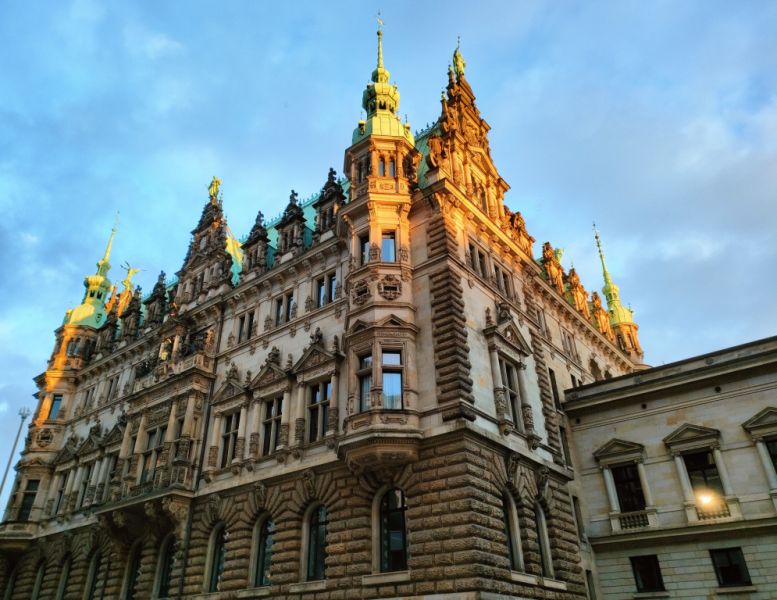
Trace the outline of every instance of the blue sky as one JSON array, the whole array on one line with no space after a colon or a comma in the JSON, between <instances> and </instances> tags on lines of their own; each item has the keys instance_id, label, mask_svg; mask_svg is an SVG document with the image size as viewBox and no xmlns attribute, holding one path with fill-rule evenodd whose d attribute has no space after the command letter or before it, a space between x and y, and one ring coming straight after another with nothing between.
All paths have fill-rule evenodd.
<instances>
[{"instance_id":1,"label":"blue sky","mask_svg":"<svg viewBox=\"0 0 777 600\"><path fill-rule=\"evenodd\" d=\"M595 220L601 230L609 265L625 301L633 305L648 363L659 364L777 333L775 221L777 214L777 2L449 2L440 3L396 2L382 7L386 64L402 95L400 110L417 130L437 117L447 66L459 34L470 80L483 116L490 123L492 156L510 186L506 204L523 212L532 236L565 248L564 266L575 265L589 291L602 287L590 224ZM22 405L33 407L33 377L43 370L65 310L81 301L83 280L102 253L116 210L122 211L113 256L113 280L119 281L124 259L145 270L135 278L148 292L161 268L170 275L179 269L213 175L221 177L225 210L235 235L247 234L258 209L271 216L283 210L292 187L304 198L321 188L330 165L339 171L360 111L361 94L375 63L375 2L308 3L102 2L87 0L34 2L5 2L0 57L0 362L0 457L6 457Z\"/></svg>"}]
</instances>

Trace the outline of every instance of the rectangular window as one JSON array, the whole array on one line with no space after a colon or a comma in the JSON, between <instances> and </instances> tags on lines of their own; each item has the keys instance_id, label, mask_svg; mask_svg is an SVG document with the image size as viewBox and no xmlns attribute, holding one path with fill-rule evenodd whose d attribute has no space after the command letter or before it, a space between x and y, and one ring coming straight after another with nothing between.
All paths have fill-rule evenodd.
<instances>
[{"instance_id":1,"label":"rectangular window","mask_svg":"<svg viewBox=\"0 0 777 600\"><path fill-rule=\"evenodd\" d=\"M556 377L554 370L549 368L548 372L550 380L550 384L551 390L556 408L560 410L561 406L560 397Z\"/></svg>"},{"instance_id":2,"label":"rectangular window","mask_svg":"<svg viewBox=\"0 0 777 600\"><path fill-rule=\"evenodd\" d=\"M576 359L578 356L575 341L573 335L567 330L562 328L561 331L562 345L565 352L570 356Z\"/></svg>"},{"instance_id":3,"label":"rectangular window","mask_svg":"<svg viewBox=\"0 0 777 600\"><path fill-rule=\"evenodd\" d=\"M505 400L508 402L514 424L518 426L523 422L519 419L520 409L520 405L518 381L518 367L511 362L501 357L500 356L499 362L501 373L502 381L506 394Z\"/></svg>"},{"instance_id":4,"label":"rectangular window","mask_svg":"<svg viewBox=\"0 0 777 600\"><path fill-rule=\"evenodd\" d=\"M87 489L92 475L92 471L95 465L91 464L88 464L85 468L82 474L77 497L76 508L82 508L85 501Z\"/></svg>"},{"instance_id":5,"label":"rectangular window","mask_svg":"<svg viewBox=\"0 0 777 600\"><path fill-rule=\"evenodd\" d=\"M316 306L321 307L335 300L336 288L336 275L334 272L326 275L326 276L319 278L316 282L315 290Z\"/></svg>"},{"instance_id":6,"label":"rectangular window","mask_svg":"<svg viewBox=\"0 0 777 600\"><path fill-rule=\"evenodd\" d=\"M280 326L283 322L283 316L284 314L283 309L284 305L284 301L283 297L279 297L281 298L276 298L275 303L275 325Z\"/></svg>"},{"instance_id":7,"label":"rectangular window","mask_svg":"<svg viewBox=\"0 0 777 600\"><path fill-rule=\"evenodd\" d=\"M276 299L275 304L275 325L278 326L291 320L294 306L294 298L292 292L289 292Z\"/></svg>"},{"instance_id":8,"label":"rectangular window","mask_svg":"<svg viewBox=\"0 0 777 600\"><path fill-rule=\"evenodd\" d=\"M704 492L714 492L722 496L724 494L722 484L714 458L711 451L704 451L683 455L683 460L693 489L695 493Z\"/></svg>"},{"instance_id":9,"label":"rectangular window","mask_svg":"<svg viewBox=\"0 0 777 600\"><path fill-rule=\"evenodd\" d=\"M254 311L248 312L247 319L246 334L246 338L249 339L253 336L254 330L254 317L255 315Z\"/></svg>"},{"instance_id":10,"label":"rectangular window","mask_svg":"<svg viewBox=\"0 0 777 600\"><path fill-rule=\"evenodd\" d=\"M359 401L360 411L366 411L370 409L372 380L372 354L367 354L359 357L359 368L357 373L359 384Z\"/></svg>"},{"instance_id":11,"label":"rectangular window","mask_svg":"<svg viewBox=\"0 0 777 600\"><path fill-rule=\"evenodd\" d=\"M385 231L382 233L381 250L381 257L383 262L396 262L396 242L395 237L396 235L394 231Z\"/></svg>"},{"instance_id":12,"label":"rectangular window","mask_svg":"<svg viewBox=\"0 0 777 600\"><path fill-rule=\"evenodd\" d=\"M66 487L67 480L69 476L69 473L64 473L60 473L59 481L51 514L55 516L59 512Z\"/></svg>"},{"instance_id":13,"label":"rectangular window","mask_svg":"<svg viewBox=\"0 0 777 600\"><path fill-rule=\"evenodd\" d=\"M262 444L262 455L267 456L277 449L281 427L281 423L283 404L283 398L279 397L274 399L266 400L264 402L263 437Z\"/></svg>"},{"instance_id":14,"label":"rectangular window","mask_svg":"<svg viewBox=\"0 0 777 600\"><path fill-rule=\"evenodd\" d=\"M777 438L773 439L767 440L765 442L768 453L771 459L771 460L776 472L777 470Z\"/></svg>"},{"instance_id":15,"label":"rectangular window","mask_svg":"<svg viewBox=\"0 0 777 600\"><path fill-rule=\"evenodd\" d=\"M581 509L579 500L577 496L572 496L572 502L578 537L580 541L585 541L585 528Z\"/></svg>"},{"instance_id":16,"label":"rectangular window","mask_svg":"<svg viewBox=\"0 0 777 600\"><path fill-rule=\"evenodd\" d=\"M316 306L320 307L325 305L327 300L326 287L326 282L324 277L318 279L316 283Z\"/></svg>"},{"instance_id":17,"label":"rectangular window","mask_svg":"<svg viewBox=\"0 0 777 600\"><path fill-rule=\"evenodd\" d=\"M20 507L17 518L18 521L25 521L29 520L36 496L39 485L39 480L28 480L22 498Z\"/></svg>"},{"instance_id":18,"label":"rectangular window","mask_svg":"<svg viewBox=\"0 0 777 600\"><path fill-rule=\"evenodd\" d=\"M63 396L60 394L54 394L51 403L48 416L47 418L50 420L56 419L61 407L62 400Z\"/></svg>"},{"instance_id":19,"label":"rectangular window","mask_svg":"<svg viewBox=\"0 0 777 600\"><path fill-rule=\"evenodd\" d=\"M589 600L597 600L595 584L593 574L591 570L585 570L586 584L588 596Z\"/></svg>"},{"instance_id":20,"label":"rectangular window","mask_svg":"<svg viewBox=\"0 0 777 600\"><path fill-rule=\"evenodd\" d=\"M148 481L153 481L155 474L158 458L163 446L166 433L166 427L161 427L147 432L147 438L146 447L142 457L141 483Z\"/></svg>"},{"instance_id":21,"label":"rectangular window","mask_svg":"<svg viewBox=\"0 0 777 600\"><path fill-rule=\"evenodd\" d=\"M327 380L310 386L310 396L308 409L309 419L308 441L312 443L325 436L328 427L329 409L332 389L331 385L331 381Z\"/></svg>"},{"instance_id":22,"label":"rectangular window","mask_svg":"<svg viewBox=\"0 0 777 600\"><path fill-rule=\"evenodd\" d=\"M484 254L479 251L477 251L478 270L479 274L485 277L487 274L487 267L486 258Z\"/></svg>"},{"instance_id":23,"label":"rectangular window","mask_svg":"<svg viewBox=\"0 0 777 600\"><path fill-rule=\"evenodd\" d=\"M508 297L511 296L510 276L507 270L496 264L494 266L495 282L499 290Z\"/></svg>"},{"instance_id":24,"label":"rectangular window","mask_svg":"<svg viewBox=\"0 0 777 600\"><path fill-rule=\"evenodd\" d=\"M637 465L633 464L627 464L613 467L612 466L611 471L615 485L616 491L621 512L633 512L645 510L645 500Z\"/></svg>"},{"instance_id":25,"label":"rectangular window","mask_svg":"<svg viewBox=\"0 0 777 600\"><path fill-rule=\"evenodd\" d=\"M741 548L728 548L722 549L709 550L718 581L721 587L738 586L747 586L751 585L751 581L745 560Z\"/></svg>"},{"instance_id":26,"label":"rectangular window","mask_svg":"<svg viewBox=\"0 0 777 600\"><path fill-rule=\"evenodd\" d=\"M386 409L398 410L403 409L403 378L402 355L400 351L382 351L382 377L383 407Z\"/></svg>"},{"instance_id":27,"label":"rectangular window","mask_svg":"<svg viewBox=\"0 0 777 600\"><path fill-rule=\"evenodd\" d=\"M294 307L294 300L293 295L290 294L285 297L285 318L287 322L291 320Z\"/></svg>"},{"instance_id":28,"label":"rectangular window","mask_svg":"<svg viewBox=\"0 0 777 600\"><path fill-rule=\"evenodd\" d=\"M230 464L235 457L235 452L238 434L240 415L239 411L224 416L224 423L222 435L222 447L221 468L224 468Z\"/></svg>"},{"instance_id":29,"label":"rectangular window","mask_svg":"<svg viewBox=\"0 0 777 600\"><path fill-rule=\"evenodd\" d=\"M363 234L359 236L359 247L360 265L366 265L369 261L369 234Z\"/></svg>"},{"instance_id":30,"label":"rectangular window","mask_svg":"<svg viewBox=\"0 0 777 600\"><path fill-rule=\"evenodd\" d=\"M238 324L238 343L242 342L244 338L245 332L245 328L246 318L244 314L243 316L239 317Z\"/></svg>"},{"instance_id":31,"label":"rectangular window","mask_svg":"<svg viewBox=\"0 0 777 600\"><path fill-rule=\"evenodd\" d=\"M469 260L470 266L473 270L477 270L477 250L473 243L468 243L469 256Z\"/></svg>"},{"instance_id":32,"label":"rectangular window","mask_svg":"<svg viewBox=\"0 0 777 600\"><path fill-rule=\"evenodd\" d=\"M565 427L559 427L559 436L560 438L563 456L562 457L565 464L570 466L572 465L571 458L571 454Z\"/></svg>"},{"instance_id":33,"label":"rectangular window","mask_svg":"<svg viewBox=\"0 0 777 600\"><path fill-rule=\"evenodd\" d=\"M332 302L336 299L337 287L337 281L336 274L337 273L333 272L327 275L327 287L328 301Z\"/></svg>"},{"instance_id":34,"label":"rectangular window","mask_svg":"<svg viewBox=\"0 0 777 600\"><path fill-rule=\"evenodd\" d=\"M655 555L630 557L633 572L638 593L665 591L665 589L657 556Z\"/></svg>"}]
</instances>

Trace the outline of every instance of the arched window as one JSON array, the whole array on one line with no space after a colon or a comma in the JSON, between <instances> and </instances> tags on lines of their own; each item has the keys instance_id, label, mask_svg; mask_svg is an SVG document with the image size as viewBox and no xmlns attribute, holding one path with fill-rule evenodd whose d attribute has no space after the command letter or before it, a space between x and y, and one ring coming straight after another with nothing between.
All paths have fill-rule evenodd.
<instances>
[{"instance_id":1,"label":"arched window","mask_svg":"<svg viewBox=\"0 0 777 600\"><path fill-rule=\"evenodd\" d=\"M325 579L326 540L327 521L327 511L325 505L319 505L311 511L308 519L307 552L307 559L306 580L310 581L317 580Z\"/></svg>"},{"instance_id":2,"label":"arched window","mask_svg":"<svg viewBox=\"0 0 777 600\"><path fill-rule=\"evenodd\" d=\"M212 536L211 546L209 574L207 592L213 592L219 591L220 584L226 557L226 541L225 528L222 523L214 532Z\"/></svg>"},{"instance_id":3,"label":"arched window","mask_svg":"<svg viewBox=\"0 0 777 600\"><path fill-rule=\"evenodd\" d=\"M65 557L63 562L59 581L55 597L55 600L63 600L68 585L72 559L70 555Z\"/></svg>"},{"instance_id":4,"label":"arched window","mask_svg":"<svg viewBox=\"0 0 777 600\"><path fill-rule=\"evenodd\" d=\"M92 556L87 574L87 577L84 588L84 593L83 600L97 600L95 594L97 586L98 574L102 558L101 553L98 549Z\"/></svg>"},{"instance_id":5,"label":"arched window","mask_svg":"<svg viewBox=\"0 0 777 600\"><path fill-rule=\"evenodd\" d=\"M138 541L132 547L129 554L127 564L124 581L123 593L122 596L123 600L135 600L135 588L140 570L141 562L141 558L142 542Z\"/></svg>"},{"instance_id":6,"label":"arched window","mask_svg":"<svg viewBox=\"0 0 777 600\"><path fill-rule=\"evenodd\" d=\"M17 575L17 568L14 567L10 574L4 591L3 600L12 600L12 597L15 591L15 587Z\"/></svg>"},{"instance_id":7,"label":"arched window","mask_svg":"<svg viewBox=\"0 0 777 600\"><path fill-rule=\"evenodd\" d=\"M43 581L45 574L45 561L40 561L37 569L32 592L31 596L31 600L38 600L40 597L40 593Z\"/></svg>"},{"instance_id":8,"label":"arched window","mask_svg":"<svg viewBox=\"0 0 777 600\"><path fill-rule=\"evenodd\" d=\"M504 528L506 539L509 563L512 570L522 571L524 568L519 525L518 522L516 508L512 498L509 493L505 491L502 498L502 503Z\"/></svg>"},{"instance_id":9,"label":"arched window","mask_svg":"<svg viewBox=\"0 0 777 600\"><path fill-rule=\"evenodd\" d=\"M405 523L406 502L404 493L400 489L394 488L387 491L381 499L380 508L380 572L400 571L407 569L407 545Z\"/></svg>"},{"instance_id":10,"label":"arched window","mask_svg":"<svg viewBox=\"0 0 777 600\"><path fill-rule=\"evenodd\" d=\"M170 587L174 562L175 540L174 534L169 534L162 542L160 546L159 558L157 568L155 591L155 597L160 598L167 598L170 594Z\"/></svg>"},{"instance_id":11,"label":"arched window","mask_svg":"<svg viewBox=\"0 0 777 600\"><path fill-rule=\"evenodd\" d=\"M553 577L553 570L549 539L547 529L546 517L543 509L539 504L535 504L535 524L536 526L541 567L543 576L549 577Z\"/></svg>"},{"instance_id":12,"label":"arched window","mask_svg":"<svg viewBox=\"0 0 777 600\"><path fill-rule=\"evenodd\" d=\"M382 156L379 160L379 176L384 177L386 174L386 165L385 160Z\"/></svg>"},{"instance_id":13,"label":"arched window","mask_svg":"<svg viewBox=\"0 0 777 600\"><path fill-rule=\"evenodd\" d=\"M270 571L272 559L272 552L273 538L275 531L275 527L271 518L268 515L256 522L255 541L254 546L255 550L254 573L254 587L270 586Z\"/></svg>"}]
</instances>

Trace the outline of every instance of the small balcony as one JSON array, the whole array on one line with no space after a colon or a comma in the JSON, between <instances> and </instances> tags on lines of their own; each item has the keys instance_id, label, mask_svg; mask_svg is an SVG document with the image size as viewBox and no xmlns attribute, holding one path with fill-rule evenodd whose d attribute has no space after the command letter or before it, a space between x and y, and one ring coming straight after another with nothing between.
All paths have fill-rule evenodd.
<instances>
[{"instance_id":1,"label":"small balcony","mask_svg":"<svg viewBox=\"0 0 777 600\"><path fill-rule=\"evenodd\" d=\"M353 472L371 472L396 469L418 460L421 436L418 414L414 411L376 408L348 416L343 423L344 432L338 443L338 454Z\"/></svg>"},{"instance_id":2,"label":"small balcony","mask_svg":"<svg viewBox=\"0 0 777 600\"><path fill-rule=\"evenodd\" d=\"M658 526L658 518L656 508L649 507L642 510L620 513L611 513L610 518L613 533L624 532L630 532L636 530Z\"/></svg>"}]
</instances>

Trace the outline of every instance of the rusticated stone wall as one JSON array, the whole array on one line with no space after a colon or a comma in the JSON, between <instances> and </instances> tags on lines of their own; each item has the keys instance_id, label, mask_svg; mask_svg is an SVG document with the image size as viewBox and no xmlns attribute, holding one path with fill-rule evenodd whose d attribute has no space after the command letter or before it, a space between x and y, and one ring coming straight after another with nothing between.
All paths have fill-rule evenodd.
<instances>
[{"instance_id":1,"label":"rusticated stone wall","mask_svg":"<svg viewBox=\"0 0 777 600\"><path fill-rule=\"evenodd\" d=\"M219 598L228 599L250 586L252 551L256 521L269 513L275 525L269 597L302 600L409 597L437 594L478 596L481 592L532 598L576 599L585 596L569 494L554 470L516 453L505 456L503 451L464 429L422 447L419 461L380 476L353 473L340 464L306 470L281 478L199 498L194 503L187 562L180 561L180 548L174 566L171 596L177 597L178 583L184 576L183 598L194 598L204 592L210 542L214 529L223 524L226 530L226 560ZM372 585L362 577L374 574L372 516L374 499L388 484L403 489L407 499L408 575L406 580ZM99 549L104 557L98 574L97 599L118 600L126 573L130 546L93 527L76 534L70 543L58 542L62 535L47 543L61 543L56 556L72 555L73 559L66 599L81 600L92 555ZM329 511L325 589L304 590L301 564L303 520L309 508L321 502ZM525 567L523 582L514 581L509 567L502 510L502 494L511 493L517 508ZM151 598L163 533L145 535L141 542L141 566L134 597ZM539 502L546 514L554 571L553 587L542 581L534 509ZM37 546L21 558L13 600L28 600L42 552ZM54 600L63 560L49 562L40 600Z\"/></svg>"}]
</instances>

